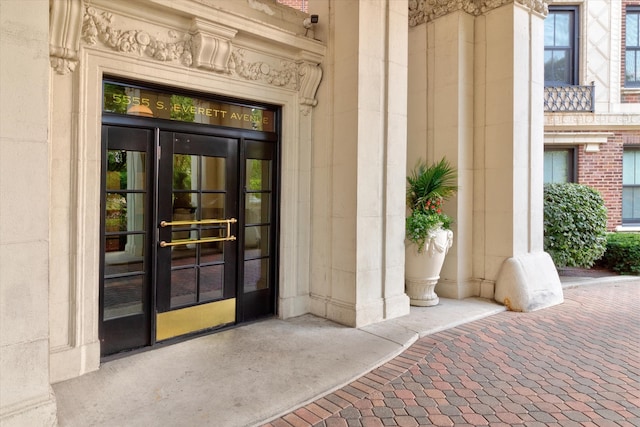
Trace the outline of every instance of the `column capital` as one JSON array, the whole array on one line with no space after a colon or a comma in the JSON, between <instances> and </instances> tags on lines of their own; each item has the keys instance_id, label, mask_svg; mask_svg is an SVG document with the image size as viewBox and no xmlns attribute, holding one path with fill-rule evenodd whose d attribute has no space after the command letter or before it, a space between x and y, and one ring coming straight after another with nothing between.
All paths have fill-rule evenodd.
<instances>
[{"instance_id":1,"label":"column capital","mask_svg":"<svg viewBox=\"0 0 640 427\"><path fill-rule=\"evenodd\" d=\"M409 0L409 26L413 27L433 20L451 13L459 11L465 12L474 16L478 16L504 5L513 3L519 4L545 16L548 14L548 0Z\"/></svg>"}]
</instances>

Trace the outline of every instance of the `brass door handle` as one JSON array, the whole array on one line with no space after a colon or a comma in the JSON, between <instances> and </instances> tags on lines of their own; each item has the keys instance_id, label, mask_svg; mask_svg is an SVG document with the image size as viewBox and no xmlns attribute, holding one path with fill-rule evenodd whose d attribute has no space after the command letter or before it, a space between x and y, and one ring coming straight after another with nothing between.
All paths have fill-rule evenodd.
<instances>
[{"instance_id":1,"label":"brass door handle","mask_svg":"<svg viewBox=\"0 0 640 427\"><path fill-rule=\"evenodd\" d=\"M183 245L227 241L236 241L236 236L231 235L231 224L237 222L237 219L233 218L229 219L213 219L189 221L176 221L170 222L161 220L160 227L203 224L226 224L226 236L224 237L197 239L183 239L170 242L162 241L159 242L160 247L165 247Z\"/></svg>"}]
</instances>

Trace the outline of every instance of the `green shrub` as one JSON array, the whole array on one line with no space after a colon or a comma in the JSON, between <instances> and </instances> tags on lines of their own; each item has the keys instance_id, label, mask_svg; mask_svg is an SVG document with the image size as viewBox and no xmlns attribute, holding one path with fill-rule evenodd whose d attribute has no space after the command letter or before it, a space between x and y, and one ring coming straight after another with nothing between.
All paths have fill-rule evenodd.
<instances>
[{"instance_id":1,"label":"green shrub","mask_svg":"<svg viewBox=\"0 0 640 427\"><path fill-rule=\"evenodd\" d=\"M544 188L544 249L549 253L557 267L590 267L604 254L606 247L606 232L607 214L602 197L596 190L581 184L565 183L561 184L546 184Z\"/></svg>"},{"instance_id":2,"label":"green shrub","mask_svg":"<svg viewBox=\"0 0 640 427\"><path fill-rule=\"evenodd\" d=\"M606 252L598 264L604 267L619 273L624 274L640 275L640 233L609 233L607 236Z\"/></svg>"}]
</instances>

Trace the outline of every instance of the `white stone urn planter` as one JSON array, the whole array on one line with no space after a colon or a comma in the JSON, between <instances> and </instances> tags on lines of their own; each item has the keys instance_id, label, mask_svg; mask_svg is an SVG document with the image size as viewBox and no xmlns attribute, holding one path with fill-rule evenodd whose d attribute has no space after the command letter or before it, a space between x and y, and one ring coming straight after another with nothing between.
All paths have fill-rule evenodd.
<instances>
[{"instance_id":1,"label":"white stone urn planter","mask_svg":"<svg viewBox=\"0 0 640 427\"><path fill-rule=\"evenodd\" d=\"M433 306L439 304L439 299L434 290L439 278L446 254L453 243L453 231L446 229L438 228L426 242L422 252L418 252L418 247L414 242L406 241L405 245L405 286L406 292L410 299L410 304L416 306Z\"/></svg>"}]
</instances>

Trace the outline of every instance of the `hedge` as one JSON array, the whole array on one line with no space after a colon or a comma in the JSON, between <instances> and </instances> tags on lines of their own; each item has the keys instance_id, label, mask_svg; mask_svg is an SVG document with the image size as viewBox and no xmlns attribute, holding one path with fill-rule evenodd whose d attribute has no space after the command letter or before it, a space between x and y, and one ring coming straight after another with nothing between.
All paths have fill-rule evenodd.
<instances>
[{"instance_id":1,"label":"hedge","mask_svg":"<svg viewBox=\"0 0 640 427\"><path fill-rule=\"evenodd\" d=\"M578 267L589 268L604 254L606 247L606 235L607 213L602 197L597 191L585 185L570 183L546 184L544 188L544 249L549 253L557 267Z\"/></svg>"},{"instance_id":2,"label":"hedge","mask_svg":"<svg viewBox=\"0 0 640 427\"><path fill-rule=\"evenodd\" d=\"M640 275L640 233L608 233L607 238L606 251L602 259L598 261L598 265L622 274Z\"/></svg>"}]
</instances>

